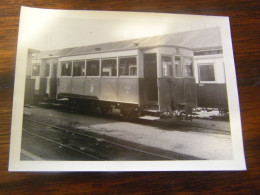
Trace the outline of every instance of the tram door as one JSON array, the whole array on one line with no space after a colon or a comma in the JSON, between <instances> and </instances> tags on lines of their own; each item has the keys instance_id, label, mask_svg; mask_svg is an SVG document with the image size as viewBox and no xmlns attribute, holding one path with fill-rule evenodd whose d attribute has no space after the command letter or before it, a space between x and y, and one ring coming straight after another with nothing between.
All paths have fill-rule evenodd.
<instances>
[{"instance_id":1,"label":"tram door","mask_svg":"<svg viewBox=\"0 0 260 195\"><path fill-rule=\"evenodd\" d=\"M157 77L157 62L156 53L151 53L153 54L144 54L144 90L146 102L149 104L158 104L158 96Z\"/></svg>"},{"instance_id":2,"label":"tram door","mask_svg":"<svg viewBox=\"0 0 260 195\"><path fill-rule=\"evenodd\" d=\"M57 74L58 64L58 60L56 59L52 59L50 69L51 67L50 74L50 75L48 83L49 90L48 93L49 98L54 99L56 98L57 88Z\"/></svg>"},{"instance_id":3,"label":"tram door","mask_svg":"<svg viewBox=\"0 0 260 195\"><path fill-rule=\"evenodd\" d=\"M42 81L42 87L44 90L44 91L48 98L53 99L57 98L56 97L57 89L57 74L58 60L56 59L49 59L43 62L44 69L44 73Z\"/></svg>"}]
</instances>

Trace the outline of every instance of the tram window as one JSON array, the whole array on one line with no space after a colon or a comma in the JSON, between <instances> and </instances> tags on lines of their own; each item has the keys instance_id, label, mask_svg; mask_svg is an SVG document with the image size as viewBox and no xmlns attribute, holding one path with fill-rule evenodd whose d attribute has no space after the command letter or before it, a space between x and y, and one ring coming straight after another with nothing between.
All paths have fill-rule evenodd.
<instances>
[{"instance_id":1,"label":"tram window","mask_svg":"<svg viewBox=\"0 0 260 195\"><path fill-rule=\"evenodd\" d=\"M127 57L125 58L119 58L119 76L136 76L137 74L137 66L136 57Z\"/></svg>"},{"instance_id":2,"label":"tram window","mask_svg":"<svg viewBox=\"0 0 260 195\"><path fill-rule=\"evenodd\" d=\"M85 61L83 60L79 60L77 61L73 61L73 76L85 76Z\"/></svg>"},{"instance_id":3,"label":"tram window","mask_svg":"<svg viewBox=\"0 0 260 195\"><path fill-rule=\"evenodd\" d=\"M117 76L117 63L116 59L106 59L102 60L102 76Z\"/></svg>"},{"instance_id":4,"label":"tram window","mask_svg":"<svg viewBox=\"0 0 260 195\"><path fill-rule=\"evenodd\" d=\"M169 57L163 56L162 59L162 68L163 72L162 70L162 75L165 77L172 76L173 74L172 65L172 61L171 57Z\"/></svg>"},{"instance_id":5,"label":"tram window","mask_svg":"<svg viewBox=\"0 0 260 195\"><path fill-rule=\"evenodd\" d=\"M184 58L184 77L192 77L193 75L193 71L192 66L193 62L192 64L192 58Z\"/></svg>"},{"instance_id":6,"label":"tram window","mask_svg":"<svg viewBox=\"0 0 260 195\"><path fill-rule=\"evenodd\" d=\"M91 60L87 61L87 70L86 72L87 76L99 76L100 62L99 60Z\"/></svg>"},{"instance_id":7,"label":"tram window","mask_svg":"<svg viewBox=\"0 0 260 195\"><path fill-rule=\"evenodd\" d=\"M32 76L40 76L40 65L38 64L34 64L33 67L32 72Z\"/></svg>"},{"instance_id":8,"label":"tram window","mask_svg":"<svg viewBox=\"0 0 260 195\"><path fill-rule=\"evenodd\" d=\"M181 57L179 56L175 56L175 65L174 63L175 67L175 71L176 75L174 76L178 77L182 77L182 73L181 62Z\"/></svg>"},{"instance_id":9,"label":"tram window","mask_svg":"<svg viewBox=\"0 0 260 195\"><path fill-rule=\"evenodd\" d=\"M72 72L71 74L72 68L72 62L70 61L65 61L61 63L61 76L71 76Z\"/></svg>"},{"instance_id":10,"label":"tram window","mask_svg":"<svg viewBox=\"0 0 260 195\"><path fill-rule=\"evenodd\" d=\"M48 77L50 73L50 65L51 64L47 63L45 65L45 75L44 73L45 77Z\"/></svg>"},{"instance_id":11,"label":"tram window","mask_svg":"<svg viewBox=\"0 0 260 195\"><path fill-rule=\"evenodd\" d=\"M212 64L209 64L205 65L199 65L200 81L215 81L214 66Z\"/></svg>"}]
</instances>

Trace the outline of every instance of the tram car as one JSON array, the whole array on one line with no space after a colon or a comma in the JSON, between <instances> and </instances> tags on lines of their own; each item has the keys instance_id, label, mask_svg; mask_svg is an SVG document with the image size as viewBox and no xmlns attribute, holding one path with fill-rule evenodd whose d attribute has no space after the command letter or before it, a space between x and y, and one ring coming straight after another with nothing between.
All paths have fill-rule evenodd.
<instances>
[{"instance_id":1,"label":"tram car","mask_svg":"<svg viewBox=\"0 0 260 195\"><path fill-rule=\"evenodd\" d=\"M198 105L204 109L213 108L217 108L221 114L228 112L228 106L225 76L225 72L223 56L221 48L217 48L213 50L199 51L194 52L195 56L194 57L194 62L195 74L197 93L197 97Z\"/></svg>"},{"instance_id":2,"label":"tram car","mask_svg":"<svg viewBox=\"0 0 260 195\"><path fill-rule=\"evenodd\" d=\"M161 116L169 116L176 112L191 116L193 109L198 106L198 98L200 103L203 102L197 92L199 86L197 75L198 77L198 71L194 69L200 67L199 57L195 67L194 60L194 47L191 41L203 36L204 31L209 31L208 30L200 30L135 39L66 49L42 52L30 50L28 54L28 63L30 60L30 65L27 71L28 75L27 82L31 83L27 88L27 94L34 94L35 101L45 98L52 100L66 100L70 104L77 105L80 109L84 111L99 107L102 112L106 112L112 107L120 109L122 115L125 119L130 120L145 114L149 114ZM25 96L25 102L29 100ZM32 93L28 93L31 89Z\"/></svg>"}]
</instances>

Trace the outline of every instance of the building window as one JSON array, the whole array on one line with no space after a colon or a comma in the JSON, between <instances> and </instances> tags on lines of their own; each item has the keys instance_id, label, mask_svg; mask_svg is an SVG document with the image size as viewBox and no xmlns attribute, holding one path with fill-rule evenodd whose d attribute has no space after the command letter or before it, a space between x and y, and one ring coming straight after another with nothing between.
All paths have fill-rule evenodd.
<instances>
[{"instance_id":1,"label":"building window","mask_svg":"<svg viewBox=\"0 0 260 195\"><path fill-rule=\"evenodd\" d=\"M85 60L76 60L78 61L73 61L73 76L85 76Z\"/></svg>"},{"instance_id":2,"label":"building window","mask_svg":"<svg viewBox=\"0 0 260 195\"><path fill-rule=\"evenodd\" d=\"M163 72L162 70L162 75L165 77L173 76L172 61L171 57L169 57L163 56L162 59L162 68Z\"/></svg>"},{"instance_id":3,"label":"building window","mask_svg":"<svg viewBox=\"0 0 260 195\"><path fill-rule=\"evenodd\" d=\"M115 59L106 59L102 60L102 76L117 76L117 60Z\"/></svg>"},{"instance_id":4,"label":"building window","mask_svg":"<svg viewBox=\"0 0 260 195\"><path fill-rule=\"evenodd\" d=\"M215 81L214 67L213 64L204 64L206 65L202 64L204 65L199 65L199 71L200 77L200 81Z\"/></svg>"},{"instance_id":5,"label":"building window","mask_svg":"<svg viewBox=\"0 0 260 195\"><path fill-rule=\"evenodd\" d=\"M87 70L86 72L87 76L99 76L100 65L100 61L98 60L90 60L88 61L87 62Z\"/></svg>"},{"instance_id":6,"label":"building window","mask_svg":"<svg viewBox=\"0 0 260 195\"><path fill-rule=\"evenodd\" d=\"M184 58L184 77L192 77L193 75L193 68L192 67L193 63L193 59L191 58Z\"/></svg>"},{"instance_id":7,"label":"building window","mask_svg":"<svg viewBox=\"0 0 260 195\"><path fill-rule=\"evenodd\" d=\"M136 57L126 57L124 58L119 58L119 76L136 76L137 74L137 62Z\"/></svg>"},{"instance_id":8,"label":"building window","mask_svg":"<svg viewBox=\"0 0 260 195\"><path fill-rule=\"evenodd\" d=\"M70 61L63 61L65 62L61 62L61 76L71 76L72 74L72 62Z\"/></svg>"},{"instance_id":9,"label":"building window","mask_svg":"<svg viewBox=\"0 0 260 195\"><path fill-rule=\"evenodd\" d=\"M48 77L50 74L50 63L46 63L45 66L45 75L44 73L45 77Z\"/></svg>"},{"instance_id":10,"label":"building window","mask_svg":"<svg viewBox=\"0 0 260 195\"><path fill-rule=\"evenodd\" d=\"M33 64L32 68L33 66L32 71L32 76L40 76L40 64Z\"/></svg>"},{"instance_id":11,"label":"building window","mask_svg":"<svg viewBox=\"0 0 260 195\"><path fill-rule=\"evenodd\" d=\"M175 67L175 71L176 75L174 76L178 77L182 77L182 71L181 60L181 56L175 56L174 67Z\"/></svg>"}]
</instances>

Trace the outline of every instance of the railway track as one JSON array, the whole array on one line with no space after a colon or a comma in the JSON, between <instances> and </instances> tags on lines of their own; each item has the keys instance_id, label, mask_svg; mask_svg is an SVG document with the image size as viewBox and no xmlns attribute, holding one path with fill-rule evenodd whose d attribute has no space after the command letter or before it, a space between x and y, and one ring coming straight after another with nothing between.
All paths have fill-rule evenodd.
<instances>
[{"instance_id":1,"label":"railway track","mask_svg":"<svg viewBox=\"0 0 260 195\"><path fill-rule=\"evenodd\" d=\"M67 150L71 150L75 152L83 155L87 157L87 159L98 160L106 160L101 158L100 158L85 152L83 152L67 145L65 144L60 143L56 141L40 135L36 134L26 130L23 130L23 132L24 132L31 135L32 136L39 138L54 144L58 146L60 148L66 148ZM24 155L26 155L25 153Z\"/></svg>"},{"instance_id":2,"label":"railway track","mask_svg":"<svg viewBox=\"0 0 260 195\"><path fill-rule=\"evenodd\" d=\"M213 127L207 127L207 125L199 124L194 124L194 122L182 121L173 121L155 120L150 120L140 118L134 122L141 124L156 126L164 127L167 128L170 124L171 126L174 125L177 129L177 127L181 129L185 129L185 131L204 132L206 132L220 134L230 135L230 130L228 129L224 129ZM149 121L149 124L148 122Z\"/></svg>"},{"instance_id":3,"label":"railway track","mask_svg":"<svg viewBox=\"0 0 260 195\"><path fill-rule=\"evenodd\" d=\"M31 136L37 137L37 139L42 139L48 142L56 145L60 148L65 148L81 155L86 156L87 159L90 158L93 160L169 160L192 159L196 158L185 155L179 155L182 157L178 157L179 154L168 155L170 153L165 151L166 155L156 153L152 151L141 149L137 147L130 146L126 144L117 142L113 140L109 140L107 137L103 137L99 135L83 133L78 131L74 129L65 128L55 125L31 119L24 117L25 127L26 123L35 124L29 128L25 128L23 131Z\"/></svg>"}]
</instances>

